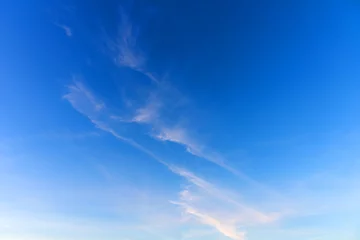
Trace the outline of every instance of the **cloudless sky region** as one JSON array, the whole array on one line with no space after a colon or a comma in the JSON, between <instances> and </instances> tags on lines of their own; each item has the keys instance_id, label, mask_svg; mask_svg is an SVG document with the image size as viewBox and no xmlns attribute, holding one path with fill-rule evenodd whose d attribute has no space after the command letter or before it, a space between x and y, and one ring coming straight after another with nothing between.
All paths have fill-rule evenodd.
<instances>
[{"instance_id":1,"label":"cloudless sky region","mask_svg":"<svg viewBox=\"0 0 360 240\"><path fill-rule=\"evenodd\" d=\"M7 240L321 240L360 240L360 0L121 0L88 1L70 0L6 0L1 2L0 75L0 240Z\"/></svg>"}]
</instances>

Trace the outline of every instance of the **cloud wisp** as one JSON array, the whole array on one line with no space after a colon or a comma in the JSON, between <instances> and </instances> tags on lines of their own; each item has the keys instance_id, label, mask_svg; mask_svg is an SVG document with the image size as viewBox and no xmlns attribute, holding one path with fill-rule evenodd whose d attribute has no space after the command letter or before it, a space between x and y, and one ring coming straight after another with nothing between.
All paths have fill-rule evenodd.
<instances>
[{"instance_id":1,"label":"cloud wisp","mask_svg":"<svg viewBox=\"0 0 360 240\"><path fill-rule=\"evenodd\" d=\"M130 138L125 137L119 134L112 128L107 124L111 118L111 114L108 113L105 104L96 97L94 95L80 80L75 77L73 84L68 86L68 93L62 97L67 100L77 111L85 116L98 128L113 135L116 138L126 143L148 155L159 162L163 164L168 165L166 163L150 151Z\"/></svg>"},{"instance_id":2,"label":"cloud wisp","mask_svg":"<svg viewBox=\"0 0 360 240\"><path fill-rule=\"evenodd\" d=\"M121 7L120 12L121 22L119 28L119 33L115 40L108 39L110 49L116 57L115 63L120 66L129 68L141 73L152 82L155 83L155 87L146 98L146 104L140 107L132 109L133 113L131 117L113 116L112 119L116 119L122 122L130 122L149 126L152 130L151 136L155 139L160 141L176 143L184 147L187 152L197 157L213 163L234 174L251 184L261 188L265 189L269 192L273 191L252 179L243 173L231 167L221 155L196 139L191 134L192 130L180 123L184 116L181 115L181 107L183 107L186 97L163 78L157 77L157 74L152 73L146 69L146 59L144 53L137 44L138 28L133 25L125 11ZM171 119L177 119L177 121L169 121L169 112L174 113Z\"/></svg>"},{"instance_id":3,"label":"cloud wisp","mask_svg":"<svg viewBox=\"0 0 360 240\"><path fill-rule=\"evenodd\" d=\"M156 87L146 100L146 105L132 110L134 113L132 117L128 118L113 116L113 119L117 119L124 122L129 122L149 125L154 131L153 137L158 140L176 143L185 147L186 151L193 155L214 163L238 175L243 175L228 166L219 154L207 151L205 147L197 143L190 135L189 130L178 123L172 124L168 124L164 112L168 112L184 100L185 98L178 90L172 87L170 83L159 78L154 74L146 70L145 58L142 50L137 45L138 32L136 27L132 24L129 17L121 7L120 14L121 23L119 27L119 34L115 41L108 39L109 47L115 56L115 63L122 67L126 67L141 73L152 82L156 83Z\"/></svg>"},{"instance_id":4,"label":"cloud wisp","mask_svg":"<svg viewBox=\"0 0 360 240\"><path fill-rule=\"evenodd\" d=\"M111 134L118 139L123 141L140 150L155 159L159 162L168 166L170 166L162 160L144 147L133 140L129 138L120 135L112 128L107 123L113 119L113 115L109 113L106 107L105 103L98 99L81 81L80 77L74 77L73 83L67 87L68 92L63 96L72 106L75 109L80 113L87 117L96 127L102 130ZM144 121L150 119L145 113ZM172 171L175 173L181 173L176 171ZM181 135L180 133L178 137ZM174 139L171 140L175 141Z\"/></svg>"},{"instance_id":5,"label":"cloud wisp","mask_svg":"<svg viewBox=\"0 0 360 240\"><path fill-rule=\"evenodd\" d=\"M184 169L172 166L170 169L175 173L187 180L190 185L188 186L179 193L179 201L171 201L172 203L181 207L184 214L197 221L198 222L212 227L224 235L235 240L241 240L245 239L245 231L246 227L275 222L281 217L281 213L273 213L267 214L250 207L243 203L229 196L227 192L190 172Z\"/></svg>"},{"instance_id":6,"label":"cloud wisp","mask_svg":"<svg viewBox=\"0 0 360 240\"><path fill-rule=\"evenodd\" d=\"M245 231L238 231L238 227L244 227L259 224L269 223L277 220L279 215L275 214L266 214L249 207L242 203L228 196L226 192L208 182L185 169L176 166L165 161L148 149L130 138L122 136L113 129L108 123L111 118L105 104L101 101L82 83L78 80L74 80L74 84L68 87L68 92L64 97L77 111L85 116L98 128L112 135L117 139L137 149L163 165L173 173L187 181L190 186L186 189L181 190L179 194L179 201L171 201L182 208L184 213L196 220L197 223L204 224L212 227L224 235L235 240L240 240L244 239Z\"/></svg>"},{"instance_id":7,"label":"cloud wisp","mask_svg":"<svg viewBox=\"0 0 360 240\"><path fill-rule=\"evenodd\" d=\"M126 14L124 9L120 7L119 9L120 15L120 23L118 29L118 34L115 40L111 38L107 37L106 39L106 43L110 51L114 57L114 61L116 65L129 68L142 74L152 81L154 83L159 85L160 81L153 73L146 71L145 64L146 66L146 58L144 52L137 45L137 40L139 33L139 28L132 24L128 15Z\"/></svg>"},{"instance_id":8,"label":"cloud wisp","mask_svg":"<svg viewBox=\"0 0 360 240\"><path fill-rule=\"evenodd\" d=\"M179 192L179 200L170 202L181 208L183 213L198 224L203 224L211 227L226 237L236 240L245 240L245 228L254 225L270 223L278 220L282 214L276 213L266 214L231 197L226 192L183 168L178 167L165 161L148 149L131 138L119 134L111 125L116 120L123 122L140 124L149 126L152 130L151 136L158 141L175 143L183 146L188 153L211 162L232 173L258 188L266 188L239 171L228 166L224 158L219 154L206 146L193 137L190 130L179 122L182 117L177 110L185 97L167 82L146 70L144 54L136 44L138 32L130 21L128 16L121 9L121 23L118 36L115 41L109 40L109 48L116 54L115 63L120 66L128 68L143 74L153 83L155 83L155 87L145 99L145 105L131 109L130 117L117 116L110 112L104 103L100 100L78 79L74 79L74 83L68 87L68 93L64 96L78 112L84 115L98 128L112 135L117 139L137 149L163 165L173 173L187 181L189 186ZM171 122L169 120L169 112L175 112Z\"/></svg>"},{"instance_id":9,"label":"cloud wisp","mask_svg":"<svg viewBox=\"0 0 360 240\"><path fill-rule=\"evenodd\" d=\"M73 33L71 28L69 26L62 24L55 23L55 25L63 30L64 30L65 34L69 37L72 37Z\"/></svg>"}]
</instances>

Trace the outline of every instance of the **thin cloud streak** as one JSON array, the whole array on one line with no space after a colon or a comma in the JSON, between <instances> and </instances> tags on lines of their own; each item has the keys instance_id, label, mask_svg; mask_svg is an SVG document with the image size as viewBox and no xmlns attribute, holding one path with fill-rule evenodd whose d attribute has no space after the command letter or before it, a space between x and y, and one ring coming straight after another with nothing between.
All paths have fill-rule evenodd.
<instances>
[{"instance_id":1,"label":"thin cloud streak","mask_svg":"<svg viewBox=\"0 0 360 240\"><path fill-rule=\"evenodd\" d=\"M175 166L171 166L170 168L172 172L176 173L176 174L185 178L186 180L205 192L215 198L233 205L237 208L249 215L251 215L255 222L264 223L275 221L280 215L276 214L267 215L260 212L247 206L240 202L233 199L233 198L229 197L227 193L201 178L190 172L184 169Z\"/></svg>"},{"instance_id":2,"label":"thin cloud streak","mask_svg":"<svg viewBox=\"0 0 360 240\"><path fill-rule=\"evenodd\" d=\"M199 223L211 226L216 229L222 234L235 240L244 240L244 232L239 232L235 229L238 223L244 223L248 222L258 224L271 222L277 220L277 217L267 215L246 206L238 202L227 196L225 192L217 188L211 184L192 173L182 168L180 168L163 160L148 149L130 138L125 137L119 134L105 122L111 118L106 112L106 108L104 103L96 98L81 82L75 80L74 85L68 86L68 92L64 97L78 112L84 115L98 128L113 135L117 139L137 149L168 168L173 173L185 179L200 191L206 193L202 196L208 201L222 201L225 206L230 204L238 210L237 214L243 214L243 219L237 219L236 216L229 215L225 218L221 218L217 216L210 211L201 209L192 204L192 198L189 190L181 192L180 202L171 202L182 207L185 213L197 219ZM211 206L220 212L223 210L216 205ZM231 218L231 221L226 220Z\"/></svg>"},{"instance_id":3,"label":"thin cloud streak","mask_svg":"<svg viewBox=\"0 0 360 240\"><path fill-rule=\"evenodd\" d=\"M225 236L235 240L244 240L245 238L245 232L240 232L236 230L236 226L235 226L231 224L227 224L220 220L208 215L201 212L185 203L180 203L172 202L182 207L186 213L191 215L197 219L200 222L206 225L212 226L213 227Z\"/></svg>"},{"instance_id":4,"label":"thin cloud streak","mask_svg":"<svg viewBox=\"0 0 360 240\"><path fill-rule=\"evenodd\" d=\"M201 147L190 139L187 132L184 128L167 128L162 125L164 124L159 124L158 118L164 117L160 113L161 108L165 108L164 104L160 106L158 99L152 98L148 100L147 105L141 108L135 110L135 115L127 122L131 122L143 124L148 124L155 128L158 134L152 136L155 138L162 141L169 141L183 145L189 153L212 162L232 172L236 172L224 163L223 159L204 153ZM141 73L155 83L160 84L157 86L163 90L168 83L161 81L153 74L145 70L145 58L143 53L137 45L137 33L136 28L131 22L128 16L122 8L120 8L120 13L121 23L119 27L119 35L115 42L108 39L110 49L115 52L117 64L123 67L127 67ZM124 122L124 118L120 117L114 117L122 120Z\"/></svg>"},{"instance_id":5,"label":"thin cloud streak","mask_svg":"<svg viewBox=\"0 0 360 240\"><path fill-rule=\"evenodd\" d=\"M67 87L68 93L63 96L72 106L76 110L80 113L87 117L97 128L109 133L118 139L128 144L146 154L160 163L166 166L171 170L172 166L164 161L149 150L130 138L125 137L119 134L106 123L105 121L112 119L112 115L105 112L106 108L105 104L101 101L97 99L89 89L82 83L78 79L74 79L74 84Z\"/></svg>"},{"instance_id":6,"label":"thin cloud streak","mask_svg":"<svg viewBox=\"0 0 360 240\"><path fill-rule=\"evenodd\" d=\"M120 8L120 24L118 30L118 35L115 40L115 41L108 37L106 40L109 50L115 55L114 60L116 65L129 68L140 73L141 73L149 79L154 83L159 84L160 82L158 78L152 73L145 70L146 57L141 49L137 47L137 40L139 31L137 27L133 25L128 16L125 12L123 8Z\"/></svg>"},{"instance_id":7,"label":"thin cloud streak","mask_svg":"<svg viewBox=\"0 0 360 240\"><path fill-rule=\"evenodd\" d=\"M248 183L263 191L271 195L283 198L277 192L251 178L240 171L228 165L223 157L218 153L200 143L192 137L188 129L178 124L167 124L164 112L168 112L169 109L173 109L184 96L170 85L167 81L161 80L154 74L146 70L145 57L142 50L137 45L138 30L131 22L129 17L121 7L120 11L121 23L119 29L119 34L115 43L109 40L111 48L115 53L118 65L132 69L141 73L148 78L152 82L156 84L156 91L150 95L145 106L135 109L133 117L127 118L115 115L111 118L125 122L149 125L153 131L152 137L160 141L172 142L182 145L188 153L217 165L239 177Z\"/></svg>"},{"instance_id":8,"label":"thin cloud streak","mask_svg":"<svg viewBox=\"0 0 360 240\"><path fill-rule=\"evenodd\" d=\"M136 112L135 116L132 117L131 122L138 123L142 124L140 123L148 124L157 120L159 116L159 110L162 106L163 105L159 102L161 101L157 101L155 96L150 96L149 100L146 106L143 107L136 110Z\"/></svg>"},{"instance_id":9,"label":"thin cloud streak","mask_svg":"<svg viewBox=\"0 0 360 240\"><path fill-rule=\"evenodd\" d=\"M150 98L145 106L135 110L135 114L131 119L127 120L123 117L113 116L113 119L117 119L121 121L150 125L158 133L152 135L155 139L177 143L185 147L186 151L193 155L211 162L217 165L250 182L256 183L244 174L227 165L222 157L218 154L214 152L205 151L204 148L197 143L190 137L188 132L185 128L175 127L166 127L160 120L165 117L161 115L161 110L167 107L166 101L160 101L164 104L159 104L160 100L156 98ZM145 58L143 53L140 48L136 45L137 41L137 33L127 14L126 14L122 8L120 10L121 23L119 29L119 34L115 43L109 39L110 49L114 51L117 57L116 63L121 66L130 68L141 73L145 76L149 78L152 82L156 83L159 89L169 91L173 87L168 87L169 83L160 80L152 73L145 70ZM176 91L180 98L183 96Z\"/></svg>"},{"instance_id":10,"label":"thin cloud streak","mask_svg":"<svg viewBox=\"0 0 360 240\"><path fill-rule=\"evenodd\" d=\"M225 159L219 154L213 151L209 150L204 146L197 143L193 138L189 137L188 131L184 128L177 127L171 128L167 128L163 127L159 129L159 133L152 136L161 141L166 141L176 143L181 145L185 147L186 151L193 155L213 163L217 165L239 177L254 186L270 194L279 196L279 194L260 183L247 176L247 175L227 165ZM154 125L151 126L154 127Z\"/></svg>"},{"instance_id":11,"label":"thin cloud streak","mask_svg":"<svg viewBox=\"0 0 360 240\"><path fill-rule=\"evenodd\" d=\"M280 213L265 214L238 201L228 196L226 192L220 189L212 184L184 169L173 166L169 169L176 174L185 178L191 185L179 193L179 200L170 202L181 207L184 213L198 222L212 227L224 235L235 240L241 240L245 239L245 230L238 231L239 227L243 229L249 226L251 226L271 223L277 221L283 215Z\"/></svg>"},{"instance_id":12,"label":"thin cloud streak","mask_svg":"<svg viewBox=\"0 0 360 240\"><path fill-rule=\"evenodd\" d=\"M129 138L120 135L113 129L107 125L104 121L99 119L108 119L107 114L98 112L102 110L105 111L105 104L94 96L90 90L85 87L82 83L78 81L74 81L73 85L68 86L68 92L63 98L69 101L72 106L80 113L86 116L97 128L109 133L118 139L143 152L157 161L165 165L169 165L166 163L150 151L135 141Z\"/></svg>"},{"instance_id":13,"label":"thin cloud streak","mask_svg":"<svg viewBox=\"0 0 360 240\"><path fill-rule=\"evenodd\" d=\"M140 70L145 62L145 58L140 50L136 47L137 37L136 27L134 27L130 21L128 16L123 12L125 11L120 7L120 17L119 36L116 40L115 48L118 52L116 60L117 63L122 66L131 68L135 70Z\"/></svg>"},{"instance_id":14,"label":"thin cloud streak","mask_svg":"<svg viewBox=\"0 0 360 240\"><path fill-rule=\"evenodd\" d=\"M64 30L65 34L69 37L71 37L73 35L72 30L70 27L62 24L55 23L56 26Z\"/></svg>"},{"instance_id":15,"label":"thin cloud streak","mask_svg":"<svg viewBox=\"0 0 360 240\"><path fill-rule=\"evenodd\" d=\"M88 90L80 80L79 77L74 76L73 79L73 84L68 86L68 93L63 96L63 98L67 100L71 103L74 108L83 114L89 116L87 117L93 116L102 110L104 110L106 106L103 102L99 100L92 94L90 90Z\"/></svg>"},{"instance_id":16,"label":"thin cloud streak","mask_svg":"<svg viewBox=\"0 0 360 240\"><path fill-rule=\"evenodd\" d=\"M105 104L100 101L87 89L80 83L75 81L74 85L68 87L69 92L64 98L68 100L76 110L88 117L91 122L98 128L109 133L121 141L137 149L168 168L171 172L185 179L190 184L191 189L182 190L178 201L171 201L171 203L178 205L183 209L183 213L201 224L207 225L215 229L221 234L234 240L245 240L245 231L238 231L239 227L270 223L279 219L280 213L267 214L263 213L229 197L225 192L190 172L169 163L160 158L148 149L130 138L125 137L117 133L108 123L116 119L122 122L129 122L149 125L154 131L153 138L160 141L172 142L184 146L187 152L193 155L213 163L223 168L249 182L261 187L261 185L240 172L228 166L220 155L212 151L200 144L190 136L189 131L184 127L167 125L162 111L167 110L171 101L177 101L169 90L168 83L158 80L155 75L150 73L145 70L145 59L141 50L137 48L136 43L137 34L129 19L122 10L122 23L120 27L120 34L112 48L116 53L116 63L121 66L130 68L141 73L150 79L150 81L156 83L156 86L160 92L170 97L170 103L161 98L160 94L151 94L145 106L135 109L135 114L130 118L119 117L107 112ZM200 202L193 201L194 194L193 188L197 189L195 193L199 195Z\"/></svg>"}]
</instances>

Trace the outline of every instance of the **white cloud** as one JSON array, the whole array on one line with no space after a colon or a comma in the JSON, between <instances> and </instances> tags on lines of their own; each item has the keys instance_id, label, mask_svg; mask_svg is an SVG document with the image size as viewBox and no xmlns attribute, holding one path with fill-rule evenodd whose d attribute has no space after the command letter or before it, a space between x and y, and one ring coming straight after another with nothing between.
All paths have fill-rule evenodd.
<instances>
[{"instance_id":1,"label":"white cloud","mask_svg":"<svg viewBox=\"0 0 360 240\"><path fill-rule=\"evenodd\" d=\"M149 101L146 106L143 107L136 110L135 117L134 115L130 122L143 123L151 123L155 121L158 117L159 113L159 109L161 108L161 104L159 101L153 100L149 100Z\"/></svg>"},{"instance_id":2,"label":"white cloud","mask_svg":"<svg viewBox=\"0 0 360 240\"><path fill-rule=\"evenodd\" d=\"M79 79L75 78L73 84L68 86L68 93L63 96L63 98L69 101L73 108L85 116L98 128L113 135L116 138L128 144L146 154L150 157L162 164L168 166L168 164L153 153L149 150L132 139L123 136L116 132L108 123L110 119L114 116L110 114L107 111L105 104L101 101L87 88L85 86Z\"/></svg>"},{"instance_id":3,"label":"white cloud","mask_svg":"<svg viewBox=\"0 0 360 240\"><path fill-rule=\"evenodd\" d=\"M248 214L254 222L259 223L264 223L271 222L275 220L279 217L278 214L272 214L268 215L256 210L251 208L240 202L231 197L229 193L217 187L203 179L188 171L184 169L174 166L170 166L170 170L178 175L183 177L189 182L205 193L210 196L214 199L218 199L229 204L236 206L237 209L240 209Z\"/></svg>"},{"instance_id":4,"label":"white cloud","mask_svg":"<svg viewBox=\"0 0 360 240\"><path fill-rule=\"evenodd\" d=\"M207 225L214 227L216 229L225 236L235 240L244 240L245 238L245 232L241 231L237 231L237 229L235 225L234 224L230 224L206 214L196 209L185 203L177 203L173 202L179 205L183 208L186 213L192 216L200 222Z\"/></svg>"},{"instance_id":5,"label":"white cloud","mask_svg":"<svg viewBox=\"0 0 360 240\"><path fill-rule=\"evenodd\" d=\"M204 145L200 145L194 138L190 137L189 131L185 127L175 127L169 128L165 127L161 127L158 129L159 133L153 136L157 139L163 141L167 141L179 144L185 147L186 151L195 156L199 157L216 164L238 175L241 174L226 164L225 161L221 155L212 151L207 149Z\"/></svg>"},{"instance_id":6,"label":"white cloud","mask_svg":"<svg viewBox=\"0 0 360 240\"><path fill-rule=\"evenodd\" d=\"M170 128L164 127L160 127L159 132L158 134L154 135L155 138L162 141L167 141L177 143L183 145L189 153L190 153L197 156L201 156L202 149L193 139L188 136L188 133L185 128L177 127Z\"/></svg>"},{"instance_id":7,"label":"white cloud","mask_svg":"<svg viewBox=\"0 0 360 240\"><path fill-rule=\"evenodd\" d=\"M118 35L115 40L108 38L107 40L107 44L109 48L115 56L115 63L120 66L129 68L142 73L147 76L154 81L158 81L150 73L146 73L143 69L146 61L144 54L141 49L137 47L138 28L132 24L128 16L122 8L120 8L120 22L118 30Z\"/></svg>"},{"instance_id":8,"label":"white cloud","mask_svg":"<svg viewBox=\"0 0 360 240\"><path fill-rule=\"evenodd\" d=\"M143 146L131 139L120 135L105 122L111 117L106 112L105 104L98 100L84 85L77 81L68 87L68 93L64 96L71 104L78 111L89 118L92 123L98 128L111 134L118 139L128 144L146 154L158 162L164 165L175 174L184 178L191 184L192 188L181 191L179 201L173 202L181 206L186 214L198 220L198 222L211 226L218 230L222 234L235 240L242 240L244 237L244 231L237 231L238 227L248 226L255 224L262 224L272 222L278 219L279 215L275 214L266 214L252 208L228 196L227 192L219 188L190 172L184 169L168 163ZM186 138L182 131L181 130L173 132L166 132L169 134L162 137L181 142Z\"/></svg>"},{"instance_id":9,"label":"white cloud","mask_svg":"<svg viewBox=\"0 0 360 240\"><path fill-rule=\"evenodd\" d=\"M191 184L188 187L180 192L178 201L172 201L173 204L179 205L183 209L184 213L201 223L212 227L224 235L235 240L243 240L245 237L245 231L246 227L253 226L275 222L281 217L281 213L271 213L267 214L248 206L245 204L229 196L228 192L219 188L190 172L184 169L173 166L169 166L171 170L178 175L183 177Z\"/></svg>"},{"instance_id":10,"label":"white cloud","mask_svg":"<svg viewBox=\"0 0 360 240\"><path fill-rule=\"evenodd\" d=\"M68 86L68 93L63 96L63 98L69 101L75 109L79 111L83 114L89 117L96 115L100 112L100 111L105 109L105 104L94 96L90 90L86 88L82 82L80 81L79 77L74 77L73 80L73 84Z\"/></svg>"},{"instance_id":11,"label":"white cloud","mask_svg":"<svg viewBox=\"0 0 360 240\"><path fill-rule=\"evenodd\" d=\"M55 23L56 26L64 30L65 34L69 37L71 37L73 35L72 30L70 27L62 24Z\"/></svg>"},{"instance_id":12,"label":"white cloud","mask_svg":"<svg viewBox=\"0 0 360 240\"><path fill-rule=\"evenodd\" d=\"M187 98L167 81L163 78L159 78L156 74L149 72L146 68L145 57L139 46L137 46L138 29L132 24L128 15L121 8L121 23L119 29L119 34L115 42L111 41L109 45L117 57L119 65L132 69L141 73L148 78L151 82L156 83L150 94L146 99L146 103L139 107L132 110L132 117L114 116L111 118L124 122L142 124L148 125L151 129L153 138L162 141L171 142L182 145L188 153L213 163L232 173L256 188L269 194L280 196L275 191L251 178L242 172L230 166L223 156L193 136L194 126L186 126L181 122L189 122L191 118L182 113L182 107L184 107L184 103L188 102Z\"/></svg>"},{"instance_id":13,"label":"white cloud","mask_svg":"<svg viewBox=\"0 0 360 240\"><path fill-rule=\"evenodd\" d=\"M177 90L170 86L169 82L160 81L156 75L150 72L145 69L145 58L143 53L137 45L137 29L131 22L128 16L121 7L120 12L121 22L119 28L119 34L115 42L108 39L110 49L115 52L116 58L116 62L120 65L138 71L148 78L153 82L157 83L156 98L152 93L144 106L136 109L133 117L129 120L123 117L113 116L113 119L117 119L121 121L148 124L157 132L153 137L162 141L169 141L183 145L189 153L214 163L238 175L243 175L225 164L224 159L218 154L214 152L205 151L203 147L198 144L194 139L189 136L189 131L183 127L174 126L166 127L166 116L162 115L162 110L169 110L169 108L174 108L184 97Z\"/></svg>"},{"instance_id":14,"label":"white cloud","mask_svg":"<svg viewBox=\"0 0 360 240\"><path fill-rule=\"evenodd\" d=\"M137 110L137 115L133 117L132 122L142 123L146 123L152 120L156 115L156 111L150 107L145 107Z\"/></svg>"},{"instance_id":15,"label":"white cloud","mask_svg":"<svg viewBox=\"0 0 360 240\"><path fill-rule=\"evenodd\" d=\"M210 149L205 146L200 144L192 137L187 129L183 127L177 127L169 128L160 126L152 125L152 127L158 130L158 133L153 135L153 137L161 141L166 141L176 143L181 145L185 147L186 151L193 155L213 163L223 168L244 180L254 186L262 190L274 195L279 195L272 190L249 177L245 174L235 169L228 165L223 157L218 153Z\"/></svg>"},{"instance_id":16,"label":"white cloud","mask_svg":"<svg viewBox=\"0 0 360 240\"><path fill-rule=\"evenodd\" d=\"M123 122L130 122L149 125L154 130L154 139L176 143L182 145L191 154L213 163L241 177L255 186L262 187L262 185L227 165L221 155L210 149L193 137L189 129L177 121L168 121L167 114L171 111L175 112L175 119L179 120L181 116L178 111L174 111L183 97L178 91L170 86L167 82L161 81L153 74L145 70L145 59L143 53L136 45L137 32L126 15L122 12L122 21L119 32L119 36L114 43L110 41L109 47L116 53L116 63L124 67L130 68L143 74L156 84L156 89L143 106L134 110L134 115L126 120L126 118L115 116L108 112L104 103L96 98L81 82L77 81L68 87L68 93L64 96L76 110L88 117L97 128L109 133L118 139L134 147L165 166L175 174L187 180L190 186L180 192L179 201L171 201L182 208L184 214L199 223L210 226L226 237L236 240L243 240L245 236L245 227L269 223L279 220L280 214L276 213L268 214L248 206L242 202L232 198L223 189L219 188L190 172L184 169L172 165L160 158L151 151L130 138L122 136L110 126L111 119L117 119Z\"/></svg>"}]
</instances>

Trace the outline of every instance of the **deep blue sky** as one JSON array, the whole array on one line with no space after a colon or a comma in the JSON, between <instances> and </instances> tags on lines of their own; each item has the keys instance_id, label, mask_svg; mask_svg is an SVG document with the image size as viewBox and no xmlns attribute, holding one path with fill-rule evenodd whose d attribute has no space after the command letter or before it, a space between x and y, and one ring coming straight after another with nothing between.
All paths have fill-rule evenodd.
<instances>
[{"instance_id":1,"label":"deep blue sky","mask_svg":"<svg viewBox=\"0 0 360 240\"><path fill-rule=\"evenodd\" d=\"M5 1L1 6L0 73L0 213L0 239L188 239L211 239L258 240L263 239L354 240L359 238L359 192L360 92L360 2L352 0L310 1L237 1L230 0L172 1L65 1Z\"/></svg>"}]
</instances>

